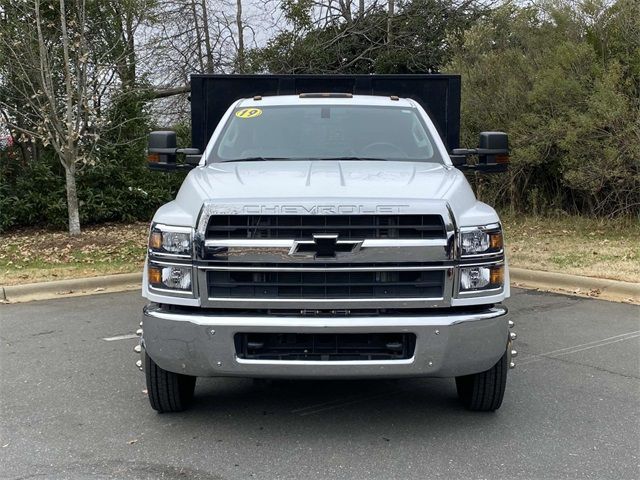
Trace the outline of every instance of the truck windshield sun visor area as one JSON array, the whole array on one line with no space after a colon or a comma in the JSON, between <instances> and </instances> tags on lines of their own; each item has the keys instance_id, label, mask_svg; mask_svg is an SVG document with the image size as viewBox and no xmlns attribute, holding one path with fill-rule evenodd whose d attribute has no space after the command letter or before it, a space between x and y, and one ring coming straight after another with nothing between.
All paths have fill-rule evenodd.
<instances>
[{"instance_id":1,"label":"truck windshield sun visor area","mask_svg":"<svg viewBox=\"0 0 640 480\"><path fill-rule=\"evenodd\" d=\"M399 160L443 163L433 139L415 108L372 106L314 105L293 106L269 106L258 108L238 108L233 112L215 146L209 162L276 160Z\"/></svg>"}]
</instances>

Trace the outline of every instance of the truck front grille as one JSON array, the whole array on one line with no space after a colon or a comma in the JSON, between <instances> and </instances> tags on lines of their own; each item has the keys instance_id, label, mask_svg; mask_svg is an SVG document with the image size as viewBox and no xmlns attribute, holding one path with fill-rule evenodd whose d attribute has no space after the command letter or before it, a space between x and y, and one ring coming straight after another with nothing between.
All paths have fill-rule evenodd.
<instances>
[{"instance_id":1,"label":"truck front grille","mask_svg":"<svg viewBox=\"0 0 640 480\"><path fill-rule=\"evenodd\" d=\"M214 211L200 218L200 244L196 246L199 261L198 288L203 306L210 308L287 310L308 311L350 311L385 308L407 309L416 308L436 308L449 306L452 292L454 267L453 263L454 249L453 223L446 213L407 214L265 215L220 213Z\"/></svg>"},{"instance_id":2,"label":"truck front grille","mask_svg":"<svg viewBox=\"0 0 640 480\"><path fill-rule=\"evenodd\" d=\"M340 239L439 239L446 238L445 226L441 215L210 215L206 235L206 239L309 239L315 234L330 233L339 235Z\"/></svg>"},{"instance_id":3,"label":"truck front grille","mask_svg":"<svg viewBox=\"0 0 640 480\"><path fill-rule=\"evenodd\" d=\"M272 271L216 270L207 272L207 285L210 298L296 299L345 299L352 298L365 299L388 298L439 298L443 296L445 270L349 271L333 271L329 269L324 271Z\"/></svg>"},{"instance_id":4,"label":"truck front grille","mask_svg":"<svg viewBox=\"0 0 640 480\"><path fill-rule=\"evenodd\" d=\"M236 354L238 358L256 360L342 361L349 360L353 361L392 360L411 359L414 354L416 336L410 333L332 334L261 333L260 333L237 333L235 337Z\"/></svg>"}]
</instances>

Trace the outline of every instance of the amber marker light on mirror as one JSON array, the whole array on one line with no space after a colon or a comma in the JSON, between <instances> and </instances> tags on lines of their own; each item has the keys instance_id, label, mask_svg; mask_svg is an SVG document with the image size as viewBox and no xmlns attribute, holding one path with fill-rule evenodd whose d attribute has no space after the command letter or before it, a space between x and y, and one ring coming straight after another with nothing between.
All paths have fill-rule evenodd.
<instances>
[{"instance_id":1,"label":"amber marker light on mirror","mask_svg":"<svg viewBox=\"0 0 640 480\"><path fill-rule=\"evenodd\" d=\"M510 156L505 154L500 154L495 156L495 162L498 164L506 164L510 163Z\"/></svg>"},{"instance_id":2,"label":"amber marker light on mirror","mask_svg":"<svg viewBox=\"0 0 640 480\"><path fill-rule=\"evenodd\" d=\"M149 153L148 156L148 162L154 163L158 163L160 160L159 154L155 153Z\"/></svg>"}]
</instances>

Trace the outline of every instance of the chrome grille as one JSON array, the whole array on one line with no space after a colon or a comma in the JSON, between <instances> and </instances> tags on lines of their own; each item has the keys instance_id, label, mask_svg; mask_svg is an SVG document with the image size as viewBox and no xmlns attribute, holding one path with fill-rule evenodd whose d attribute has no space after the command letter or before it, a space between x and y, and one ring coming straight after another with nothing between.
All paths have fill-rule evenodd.
<instances>
[{"instance_id":1,"label":"chrome grille","mask_svg":"<svg viewBox=\"0 0 640 480\"><path fill-rule=\"evenodd\" d=\"M315 234L330 233L338 234L341 239L441 239L446 238L445 226L441 215L210 215L206 233L206 239L306 239Z\"/></svg>"},{"instance_id":2,"label":"chrome grille","mask_svg":"<svg viewBox=\"0 0 640 480\"><path fill-rule=\"evenodd\" d=\"M407 213L353 214L254 214L241 205L205 205L198 223L198 285L202 306L210 308L281 311L344 311L350 313L370 309L414 309L449 307L453 289L455 248L454 225L445 204L430 205L431 214L413 210Z\"/></svg>"},{"instance_id":3,"label":"chrome grille","mask_svg":"<svg viewBox=\"0 0 640 480\"><path fill-rule=\"evenodd\" d=\"M214 298L222 297L231 298L274 298L303 299L307 298L330 299L366 298L370 299L383 298L442 298L444 282L444 270L432 270L334 271L330 269L323 271L238 271L230 270L210 271L206 274L209 297Z\"/></svg>"}]
</instances>

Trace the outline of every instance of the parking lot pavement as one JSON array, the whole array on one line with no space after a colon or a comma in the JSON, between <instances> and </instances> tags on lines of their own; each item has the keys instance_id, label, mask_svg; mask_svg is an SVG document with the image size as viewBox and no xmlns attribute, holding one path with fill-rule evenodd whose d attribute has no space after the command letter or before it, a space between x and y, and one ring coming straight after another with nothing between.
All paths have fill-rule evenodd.
<instances>
[{"instance_id":1,"label":"parking lot pavement","mask_svg":"<svg viewBox=\"0 0 640 480\"><path fill-rule=\"evenodd\" d=\"M276 479L379 479L429 478L640 479L640 307L517 289L508 303L518 334L519 366L510 372L504 405L495 415L463 411L457 400L452 379L320 382L282 381L258 385L243 379L200 379L193 408L181 414L159 415L152 411L145 396L143 375L134 367L136 356L132 353L143 300L134 292L0 306L0 477L15 479L39 478L100 479L113 478Z\"/></svg>"}]
</instances>

